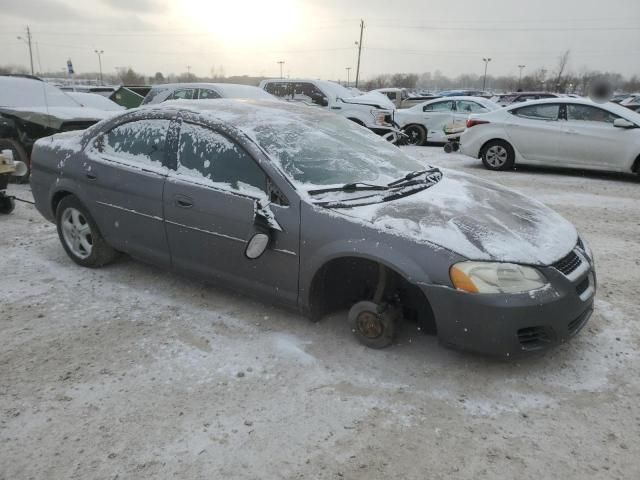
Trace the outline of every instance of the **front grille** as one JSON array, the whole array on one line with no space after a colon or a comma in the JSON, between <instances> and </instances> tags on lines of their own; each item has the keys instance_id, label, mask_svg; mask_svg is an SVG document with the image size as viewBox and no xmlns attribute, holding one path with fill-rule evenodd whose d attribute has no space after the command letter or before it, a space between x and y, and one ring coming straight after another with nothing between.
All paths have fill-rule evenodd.
<instances>
[{"instance_id":1,"label":"front grille","mask_svg":"<svg viewBox=\"0 0 640 480\"><path fill-rule=\"evenodd\" d=\"M551 337L545 327L538 326L536 327L530 327L519 329L517 332L518 339L524 350L536 350L541 348L552 341Z\"/></svg>"},{"instance_id":2,"label":"front grille","mask_svg":"<svg viewBox=\"0 0 640 480\"><path fill-rule=\"evenodd\" d=\"M589 277L588 276L576 286L576 291L578 295L582 295L589 287L590 283Z\"/></svg>"},{"instance_id":3,"label":"front grille","mask_svg":"<svg viewBox=\"0 0 640 480\"><path fill-rule=\"evenodd\" d=\"M552 266L559 271L565 275L569 275L579 267L582 263L581 258L572 250L569 254L554 264Z\"/></svg>"},{"instance_id":4,"label":"front grille","mask_svg":"<svg viewBox=\"0 0 640 480\"><path fill-rule=\"evenodd\" d=\"M568 325L568 329L569 335L573 336L579 332L581 328L585 325L592 311L591 308L583 313L578 317L570 322Z\"/></svg>"}]
</instances>

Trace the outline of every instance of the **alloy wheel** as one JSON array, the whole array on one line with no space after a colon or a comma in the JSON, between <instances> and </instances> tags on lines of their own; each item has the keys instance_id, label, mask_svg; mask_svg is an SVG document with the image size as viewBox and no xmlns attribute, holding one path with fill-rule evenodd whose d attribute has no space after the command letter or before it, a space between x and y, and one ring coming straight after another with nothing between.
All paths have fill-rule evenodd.
<instances>
[{"instance_id":1,"label":"alloy wheel","mask_svg":"<svg viewBox=\"0 0 640 480\"><path fill-rule=\"evenodd\" d=\"M72 253L81 259L86 259L91 255L93 248L93 238L91 228L87 220L81 212L74 208L67 208L62 215L62 220L61 224L63 237L65 242Z\"/></svg>"},{"instance_id":2,"label":"alloy wheel","mask_svg":"<svg viewBox=\"0 0 640 480\"><path fill-rule=\"evenodd\" d=\"M507 149L503 146L499 145L493 145L487 150L486 155L486 160L488 164L495 168L499 168L505 165L507 161L508 157L508 153Z\"/></svg>"}]
</instances>

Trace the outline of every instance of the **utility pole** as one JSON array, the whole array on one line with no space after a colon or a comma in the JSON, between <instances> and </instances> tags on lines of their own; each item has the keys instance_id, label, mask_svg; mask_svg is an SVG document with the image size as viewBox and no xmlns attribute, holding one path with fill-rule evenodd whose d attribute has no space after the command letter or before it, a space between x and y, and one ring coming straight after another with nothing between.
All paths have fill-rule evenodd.
<instances>
[{"instance_id":1,"label":"utility pole","mask_svg":"<svg viewBox=\"0 0 640 480\"><path fill-rule=\"evenodd\" d=\"M518 85L518 89L520 89L521 88L522 72L526 65L518 65L518 67L520 70L519 80Z\"/></svg>"},{"instance_id":2,"label":"utility pole","mask_svg":"<svg viewBox=\"0 0 640 480\"><path fill-rule=\"evenodd\" d=\"M285 62L286 61L278 61L277 63L279 64L280 70L280 78L283 79L283 66Z\"/></svg>"},{"instance_id":3,"label":"utility pole","mask_svg":"<svg viewBox=\"0 0 640 480\"><path fill-rule=\"evenodd\" d=\"M482 90L484 91L486 86L486 82L488 63L493 59L489 58L483 58L483 62L485 63L484 76L483 82L483 86Z\"/></svg>"},{"instance_id":4,"label":"utility pole","mask_svg":"<svg viewBox=\"0 0 640 480\"><path fill-rule=\"evenodd\" d=\"M103 74L102 70L101 55L105 52L102 50L97 50L96 48L95 53L97 54L99 62L100 81L100 85L103 85Z\"/></svg>"},{"instance_id":5,"label":"utility pole","mask_svg":"<svg viewBox=\"0 0 640 480\"><path fill-rule=\"evenodd\" d=\"M361 53L363 37L364 22L365 21L361 20L360 25L360 37L359 42L355 42L358 47L358 52L357 67L356 71L355 88L358 88L359 78L360 65Z\"/></svg>"},{"instance_id":6,"label":"utility pole","mask_svg":"<svg viewBox=\"0 0 640 480\"><path fill-rule=\"evenodd\" d=\"M347 87L349 86L350 82L350 73L351 67L346 67L347 77Z\"/></svg>"},{"instance_id":7,"label":"utility pole","mask_svg":"<svg viewBox=\"0 0 640 480\"><path fill-rule=\"evenodd\" d=\"M17 39L24 41L28 46L29 50L30 62L31 71L31 75L34 75L33 53L32 50L32 38L29 25L26 28L26 39L21 36L18 36Z\"/></svg>"}]
</instances>

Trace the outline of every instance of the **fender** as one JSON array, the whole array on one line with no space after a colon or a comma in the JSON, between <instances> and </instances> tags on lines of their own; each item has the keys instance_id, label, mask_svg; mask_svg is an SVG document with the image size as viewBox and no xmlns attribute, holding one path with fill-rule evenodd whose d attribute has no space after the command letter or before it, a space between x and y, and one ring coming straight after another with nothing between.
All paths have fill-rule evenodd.
<instances>
[{"instance_id":1,"label":"fender","mask_svg":"<svg viewBox=\"0 0 640 480\"><path fill-rule=\"evenodd\" d=\"M301 250L301 257L299 279L299 307L304 310L308 308L310 303L311 287L316 276L322 267L329 262L338 258L353 257L374 261L384 265L402 276L410 283L417 285L449 285L450 281L448 272L451 264L463 260L461 256L440 247L426 243L416 243L410 239L401 237L394 234L365 227L344 217L324 214L302 201ZM429 275L425 270L422 258L427 257L426 252L435 249L449 253L435 256L437 264L431 263L429 267ZM340 239L336 239L332 232L343 232Z\"/></svg>"}]
</instances>

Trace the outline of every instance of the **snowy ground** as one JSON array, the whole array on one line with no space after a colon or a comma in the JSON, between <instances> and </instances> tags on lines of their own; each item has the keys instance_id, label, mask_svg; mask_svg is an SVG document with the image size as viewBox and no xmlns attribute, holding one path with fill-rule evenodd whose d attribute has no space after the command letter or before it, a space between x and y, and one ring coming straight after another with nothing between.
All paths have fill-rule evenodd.
<instances>
[{"instance_id":1,"label":"snowy ground","mask_svg":"<svg viewBox=\"0 0 640 480\"><path fill-rule=\"evenodd\" d=\"M541 357L514 363L502 363L443 349L434 338L405 331L399 345L377 352L355 344L340 314L314 325L300 316L127 259L102 270L84 270L71 262L60 247L53 225L47 224L31 206L20 204L13 215L0 217L0 405L0 479L159 479L376 478L439 479L640 478L640 337L638 287L640 280L640 183L628 177L528 169L505 173L486 172L477 161L430 147L406 149L428 162L480 175L540 199L575 223L594 248L600 281L596 311L588 327L573 341ZM25 198L29 188L10 186Z\"/></svg>"}]
</instances>

